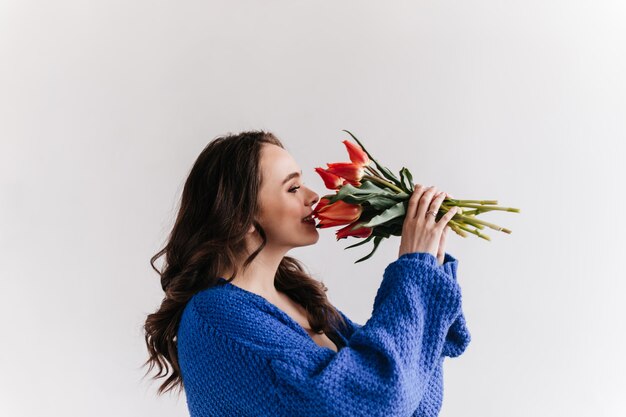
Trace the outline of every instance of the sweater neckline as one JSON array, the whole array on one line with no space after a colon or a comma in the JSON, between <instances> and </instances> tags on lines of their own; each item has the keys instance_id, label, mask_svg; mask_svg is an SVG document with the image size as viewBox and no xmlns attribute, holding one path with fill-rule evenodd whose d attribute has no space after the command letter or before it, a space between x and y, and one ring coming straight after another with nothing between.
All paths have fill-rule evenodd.
<instances>
[{"instance_id":1,"label":"sweater neckline","mask_svg":"<svg viewBox=\"0 0 626 417\"><path fill-rule=\"evenodd\" d=\"M260 302L268 306L291 323L295 325L299 332L305 335L308 340L316 346L321 347L316 343L302 326L277 306L265 298L260 295L235 285L228 281L223 277L218 277L218 282L223 282L224 286L232 289L259 301ZM337 352L327 347L323 347L337 354L342 347L331 337L336 335L345 346L346 341L345 336L338 330L334 330L334 335L327 335L337 347Z\"/></svg>"}]
</instances>

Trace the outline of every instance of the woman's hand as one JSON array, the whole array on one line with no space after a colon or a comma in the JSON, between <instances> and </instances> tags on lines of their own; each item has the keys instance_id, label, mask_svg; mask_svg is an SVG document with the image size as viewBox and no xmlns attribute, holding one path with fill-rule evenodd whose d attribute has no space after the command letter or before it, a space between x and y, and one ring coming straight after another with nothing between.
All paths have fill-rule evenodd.
<instances>
[{"instance_id":1,"label":"woman's hand","mask_svg":"<svg viewBox=\"0 0 626 417\"><path fill-rule=\"evenodd\" d=\"M448 222L454 215L457 211L457 207L453 207L436 222L435 217L438 212L441 205L447 194L444 192L437 193L436 186L426 187L416 183L413 193L410 197L403 226L398 258L406 253L423 252L431 253L442 265L445 254L445 236L447 231L446 227Z\"/></svg>"},{"instance_id":2,"label":"woman's hand","mask_svg":"<svg viewBox=\"0 0 626 417\"><path fill-rule=\"evenodd\" d=\"M441 237L439 243L437 258L441 266L444 263L445 257L445 244L447 235L450 228L449 225L446 225L441 235ZM451 198L455 198L451 195L446 193L444 193L445 195L444 200L449 197ZM459 210L458 209L457 210L455 206L455 211Z\"/></svg>"}]
</instances>

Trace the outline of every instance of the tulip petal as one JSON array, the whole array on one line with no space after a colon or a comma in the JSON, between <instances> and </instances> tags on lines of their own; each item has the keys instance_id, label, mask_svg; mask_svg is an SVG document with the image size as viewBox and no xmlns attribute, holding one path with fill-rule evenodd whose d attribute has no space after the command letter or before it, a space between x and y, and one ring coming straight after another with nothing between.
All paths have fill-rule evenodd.
<instances>
[{"instance_id":1,"label":"tulip petal","mask_svg":"<svg viewBox=\"0 0 626 417\"><path fill-rule=\"evenodd\" d=\"M343 179L340 177L320 167L315 168L315 170L320 176L324 182L325 185L328 189L335 190L339 189L343 184Z\"/></svg>"},{"instance_id":2,"label":"tulip petal","mask_svg":"<svg viewBox=\"0 0 626 417\"><path fill-rule=\"evenodd\" d=\"M359 166L364 166L369 164L370 160L368 156L360 146L351 142L345 139L343 142L347 149L349 156L350 160L355 164Z\"/></svg>"},{"instance_id":3,"label":"tulip petal","mask_svg":"<svg viewBox=\"0 0 626 417\"><path fill-rule=\"evenodd\" d=\"M353 185L356 183L360 182L364 174L364 169L360 166L353 163L343 162L339 162L337 163L327 163L328 167L326 171L337 176L342 178L346 180Z\"/></svg>"},{"instance_id":4,"label":"tulip petal","mask_svg":"<svg viewBox=\"0 0 626 417\"><path fill-rule=\"evenodd\" d=\"M336 232L337 240L351 236L361 238L366 238L370 236L372 232L372 228L364 227L355 227L359 222L354 222Z\"/></svg>"},{"instance_id":5,"label":"tulip petal","mask_svg":"<svg viewBox=\"0 0 626 417\"><path fill-rule=\"evenodd\" d=\"M351 223L359 219L362 213L363 209L360 205L349 204L339 200L330 204L326 204L316 212L316 216L320 221L321 227L327 227L331 225L343 225Z\"/></svg>"}]
</instances>

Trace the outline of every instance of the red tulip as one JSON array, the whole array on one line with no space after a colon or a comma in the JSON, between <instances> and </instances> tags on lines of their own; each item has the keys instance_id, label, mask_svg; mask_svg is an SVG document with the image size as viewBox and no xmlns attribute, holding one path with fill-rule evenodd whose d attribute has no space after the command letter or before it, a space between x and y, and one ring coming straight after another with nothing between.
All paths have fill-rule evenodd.
<instances>
[{"instance_id":1,"label":"red tulip","mask_svg":"<svg viewBox=\"0 0 626 417\"><path fill-rule=\"evenodd\" d=\"M356 187L360 187L360 181L364 174L364 168L354 163L342 162L337 163L327 163L328 167L327 172L328 172L344 179L351 184Z\"/></svg>"},{"instance_id":2,"label":"red tulip","mask_svg":"<svg viewBox=\"0 0 626 417\"><path fill-rule=\"evenodd\" d=\"M338 200L331 204L327 204L317 211L315 215L320 221L317 227L321 228L345 225L353 222L359 219L360 215L362 214L363 208L359 205L345 203L343 200Z\"/></svg>"},{"instance_id":3,"label":"red tulip","mask_svg":"<svg viewBox=\"0 0 626 417\"><path fill-rule=\"evenodd\" d=\"M335 191L335 195L324 195L312 213L320 221L316 227L321 228L341 226L336 232L337 241L351 236L365 239L364 243L370 239L374 239L374 247L369 254L354 263L369 259L377 249L380 242L391 235L402 236L402 225L397 216L398 203L407 203L416 184L412 184L412 173L404 166L399 173L399 178L391 171L382 165L367 151L362 143L349 131L343 130L353 138L356 143L346 140L342 141L346 148L351 162L328 163L328 168L315 168L328 188ZM484 226L510 234L510 230L488 222L477 219L475 215L494 210L520 212L518 208L497 206L497 200L458 200L449 195L442 202L438 214L454 211L448 226L461 237L466 237L468 232L487 240L491 239L479 231ZM362 216L369 218L371 213L371 221L366 222L372 227L359 226L359 220ZM371 185L363 190L361 180ZM366 215L362 215L366 206ZM358 204L345 203L351 201ZM353 244L347 248L358 246Z\"/></svg>"},{"instance_id":4,"label":"red tulip","mask_svg":"<svg viewBox=\"0 0 626 417\"><path fill-rule=\"evenodd\" d=\"M351 142L347 140L342 141L346 147L349 154L350 159L354 165L363 166L369 165L370 160L366 152L358 145Z\"/></svg>"},{"instance_id":5,"label":"red tulip","mask_svg":"<svg viewBox=\"0 0 626 417\"><path fill-rule=\"evenodd\" d=\"M313 211L313 215L316 215L319 210L320 210L329 203L330 200L327 198L321 198L319 202L316 205Z\"/></svg>"},{"instance_id":6,"label":"red tulip","mask_svg":"<svg viewBox=\"0 0 626 417\"><path fill-rule=\"evenodd\" d=\"M336 233L337 240L351 236L359 238L367 238L372 234L373 228L367 227L360 227L353 230L349 230L358 222L354 222L338 230Z\"/></svg>"},{"instance_id":7,"label":"red tulip","mask_svg":"<svg viewBox=\"0 0 626 417\"><path fill-rule=\"evenodd\" d=\"M342 187L345 183L344 179L320 167L315 168L315 170L320 176L324 182L326 187L329 189L336 190Z\"/></svg>"}]
</instances>

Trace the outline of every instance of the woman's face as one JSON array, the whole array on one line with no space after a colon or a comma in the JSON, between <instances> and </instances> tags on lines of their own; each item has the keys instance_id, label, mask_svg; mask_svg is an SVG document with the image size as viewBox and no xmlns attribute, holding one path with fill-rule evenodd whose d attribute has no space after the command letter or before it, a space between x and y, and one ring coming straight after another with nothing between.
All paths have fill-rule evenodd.
<instances>
[{"instance_id":1,"label":"woman's face","mask_svg":"<svg viewBox=\"0 0 626 417\"><path fill-rule=\"evenodd\" d=\"M310 245L316 243L319 238L319 233L314 224L303 222L303 218L311 213L315 204L319 201L319 197L315 192L304 185L301 169L289 153L279 146L271 144L263 144L261 152L260 167L262 174L262 182L259 197L260 212L257 219L265 231L267 239L267 245L277 249L287 251L294 247Z\"/></svg>"}]
</instances>

